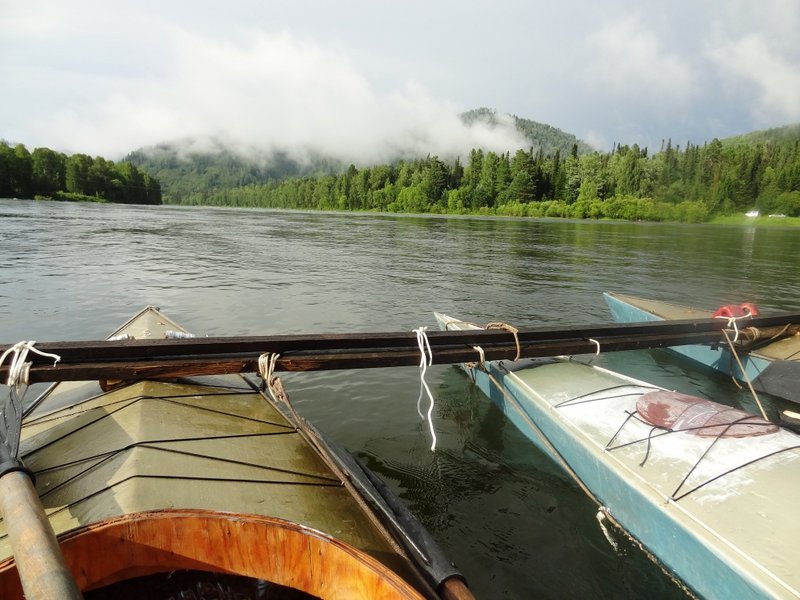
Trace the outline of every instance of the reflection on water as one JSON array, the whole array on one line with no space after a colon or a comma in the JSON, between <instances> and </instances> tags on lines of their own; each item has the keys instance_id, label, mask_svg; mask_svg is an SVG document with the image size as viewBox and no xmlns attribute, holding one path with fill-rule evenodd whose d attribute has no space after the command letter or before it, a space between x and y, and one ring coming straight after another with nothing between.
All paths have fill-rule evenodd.
<instances>
[{"instance_id":1,"label":"reflection on water","mask_svg":"<svg viewBox=\"0 0 800 600\"><path fill-rule=\"evenodd\" d=\"M156 304L195 333L213 335L400 330L435 325L432 313L435 309L477 322L502 320L520 326L598 322L610 319L601 292L614 290L707 307L750 300L766 309L797 310L800 284L795 258L800 252L797 230L650 224L304 213L253 210L89 205L0 200L0 335L3 341L102 338L145 304ZM378 471L432 531L466 574L479 596L488 598L681 597L682 593L633 546L615 554L596 525L594 506L554 464L532 446L454 367L433 367L427 377L436 397L435 422L440 449L431 454L427 426L417 415L418 372L412 368L294 374L283 378L299 412ZM726 379L689 366L664 352L633 352L602 357L599 363L673 389L725 400L748 408L749 398Z\"/></svg>"}]
</instances>

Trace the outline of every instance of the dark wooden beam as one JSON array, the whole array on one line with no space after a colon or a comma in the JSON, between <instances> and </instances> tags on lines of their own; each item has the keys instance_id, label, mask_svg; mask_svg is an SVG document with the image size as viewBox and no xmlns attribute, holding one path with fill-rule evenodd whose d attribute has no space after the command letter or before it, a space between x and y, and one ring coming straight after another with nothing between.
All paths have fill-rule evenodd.
<instances>
[{"instance_id":1,"label":"dark wooden beam","mask_svg":"<svg viewBox=\"0 0 800 600\"><path fill-rule=\"evenodd\" d=\"M38 342L36 347L43 351L60 355L63 361L111 361L171 357L209 355L227 356L269 352L285 353L299 351L309 351L408 348L418 347L414 332L385 332L381 333L351 333L336 334L218 337L201 337L185 339L143 339L139 340ZM521 343L541 341L576 340L591 338L626 337L633 339L640 336L675 335L722 331L727 325L726 319L703 319L699 320L677 320L619 324L604 324L527 328L519 330L518 337ZM427 331L428 339L435 353L437 347L452 345L478 345L485 346L513 341L513 335L503 329L475 330ZM800 322L800 313L780 313L766 317L758 317L742 322L740 326L766 327ZM45 363L49 360L32 353L28 357L34 364ZM0 345L0 354L9 348L12 344Z\"/></svg>"},{"instance_id":2,"label":"dark wooden beam","mask_svg":"<svg viewBox=\"0 0 800 600\"><path fill-rule=\"evenodd\" d=\"M168 378L253 372L257 372L259 352L246 355L225 356L215 355L201 355L190 357L166 357L131 360L62 362L55 366L50 363L31 366L29 383L75 380L130 380ZM421 357L418 348L401 347L346 350L318 351L311 350L288 352L281 355L276 365L276 371L309 371L411 366L419 365ZM721 332L712 331L674 335L649 335L606 337L599 340L604 352L723 341ZM597 347L593 342L583 339L521 342L520 355L527 358L594 353ZM445 346L440 345L433 349L433 364L451 364L479 360L479 353L470 345L461 344ZM505 342L481 345L486 360L510 360L516 356L517 346L507 333ZM0 369L0 376L4 375L4 369Z\"/></svg>"}]
</instances>

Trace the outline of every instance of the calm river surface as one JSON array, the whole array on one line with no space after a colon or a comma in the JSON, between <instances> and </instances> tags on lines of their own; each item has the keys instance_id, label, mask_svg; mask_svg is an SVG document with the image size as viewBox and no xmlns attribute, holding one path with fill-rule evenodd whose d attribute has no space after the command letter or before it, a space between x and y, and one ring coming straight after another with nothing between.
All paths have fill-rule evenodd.
<instances>
[{"instance_id":1,"label":"calm river surface","mask_svg":"<svg viewBox=\"0 0 800 600\"><path fill-rule=\"evenodd\" d=\"M435 329L434 310L476 322L503 321L519 326L605 322L610 319L601 292L614 290L706 307L749 300L764 309L800 310L800 231L791 229L283 212L258 210L101 205L0 200L0 341L103 338L145 304L156 304L194 333L214 335L409 330L425 325ZM437 401L434 415L439 444L432 454L426 426L417 416L418 370L410 368L295 374L282 377L298 411L378 472L437 538L482 598L681 598L684 594L633 546L625 543L616 554L595 522L595 507L564 474L506 421L454 366L431 367L427 379ZM751 401L726 379L692 368L659 351L626 353L601 358L601 364L671 388L724 400L753 410Z\"/></svg>"}]
</instances>

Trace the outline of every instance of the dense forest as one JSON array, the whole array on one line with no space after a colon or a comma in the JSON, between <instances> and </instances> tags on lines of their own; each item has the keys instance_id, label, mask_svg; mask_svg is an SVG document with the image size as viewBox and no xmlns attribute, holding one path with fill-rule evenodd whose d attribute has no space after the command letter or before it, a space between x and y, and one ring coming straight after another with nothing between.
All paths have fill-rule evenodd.
<instances>
[{"instance_id":1,"label":"dense forest","mask_svg":"<svg viewBox=\"0 0 800 600\"><path fill-rule=\"evenodd\" d=\"M199 197L218 190L287 179L337 173L348 167L346 163L316 155L311 157L307 163L300 163L284 152L277 151L263 157L245 158L229 149L221 142L211 141L211 147L203 151L186 151L182 143L165 143L132 152L126 156L124 160L149 173L161 183L165 197L177 202L188 196ZM191 147L192 143L188 140L184 143Z\"/></svg>"},{"instance_id":2,"label":"dense forest","mask_svg":"<svg viewBox=\"0 0 800 600\"><path fill-rule=\"evenodd\" d=\"M292 158L295 153L279 149L266 153L260 153L253 149L247 156L234 152L220 139L211 138L206 140L186 139L137 150L129 154L125 159L158 179L161 183L166 202L195 202L222 190L298 178L319 177L343 173L349 164L333 156L325 156L308 148L302 149L303 161ZM500 115L492 109L478 108L459 115L463 123L469 127L480 124L491 128L512 126L528 142L522 145L549 154L557 152L565 156L576 146L579 154L593 152L592 148L572 135L549 125L511 115ZM397 160L415 161L419 156L398 156Z\"/></svg>"},{"instance_id":3,"label":"dense forest","mask_svg":"<svg viewBox=\"0 0 800 600\"><path fill-rule=\"evenodd\" d=\"M639 146L616 145L612 151L579 154L577 144L565 156L558 150L551 154L538 150L519 150L512 155L472 150L466 160L444 161L437 157L359 168L351 165L341 173L256 184L185 195L180 203L280 208L465 214L469 213L535 217L608 218L633 220L701 222L714 215L740 213L757 207L761 212L800 216L800 139L791 136L764 143L724 143L716 139L702 146L688 144L683 149L665 140L659 152L652 155Z\"/></svg>"},{"instance_id":4,"label":"dense forest","mask_svg":"<svg viewBox=\"0 0 800 600\"><path fill-rule=\"evenodd\" d=\"M85 154L68 155L45 148L36 148L31 152L22 144L11 146L0 139L0 198L41 198L63 200L88 200L135 204L161 204L161 188L158 181L129 162L114 163L101 157L93 158Z\"/></svg>"},{"instance_id":5,"label":"dense forest","mask_svg":"<svg viewBox=\"0 0 800 600\"><path fill-rule=\"evenodd\" d=\"M509 115L518 130L536 145L513 152L499 153L474 149L464 158L444 159L437 156L399 160L393 163L369 166L343 165L330 158L316 157L312 164L300 165L279 152L268 161L253 162L220 146L208 152L182 155L177 145L163 145L149 151L137 151L119 163L83 154L68 156L43 147L30 152L22 145L11 146L0 140L0 197L72 199L101 199L112 202L158 204L163 200L171 203L302 209L467 214L701 222L718 215L729 215L757 209L763 213L800 217L800 124L680 148L667 139L655 154L636 145L615 145L611 152L596 152L572 136L555 128ZM491 124L498 118L493 111L480 109L461 115L467 125L480 119Z\"/></svg>"}]
</instances>

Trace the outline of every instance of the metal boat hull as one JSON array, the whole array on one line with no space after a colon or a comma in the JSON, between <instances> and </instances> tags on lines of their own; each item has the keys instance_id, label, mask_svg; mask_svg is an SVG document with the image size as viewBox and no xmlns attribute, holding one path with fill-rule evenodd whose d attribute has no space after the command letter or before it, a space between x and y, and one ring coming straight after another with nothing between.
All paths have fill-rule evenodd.
<instances>
[{"instance_id":1,"label":"metal boat hull","mask_svg":"<svg viewBox=\"0 0 800 600\"><path fill-rule=\"evenodd\" d=\"M800 555L796 542L800 528L793 516L800 499L800 437L786 430L762 437L717 440L711 453L703 455L713 442L681 431L652 437L653 427L630 419L638 397L654 388L648 384L602 369L564 359L484 363L483 368L465 367L478 386L530 440L575 477L609 517L647 549L670 572L701 596L708 598L800 598ZM443 328L462 328L467 326L444 315L436 315ZM777 450L773 458L759 458Z\"/></svg>"}]
</instances>

